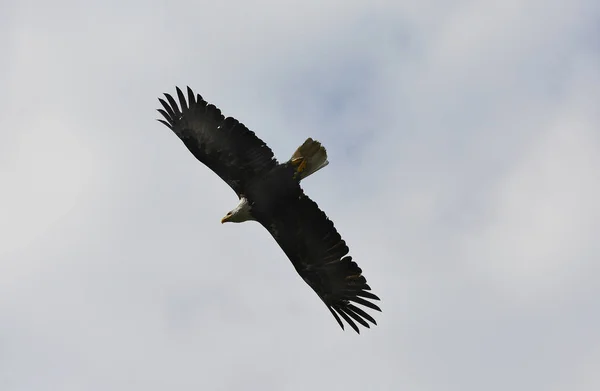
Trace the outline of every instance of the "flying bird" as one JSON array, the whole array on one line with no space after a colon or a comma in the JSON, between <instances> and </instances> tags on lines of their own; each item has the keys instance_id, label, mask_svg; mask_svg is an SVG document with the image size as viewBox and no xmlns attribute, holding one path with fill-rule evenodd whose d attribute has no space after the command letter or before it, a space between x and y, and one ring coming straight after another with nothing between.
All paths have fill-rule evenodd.
<instances>
[{"instance_id":1,"label":"flying bird","mask_svg":"<svg viewBox=\"0 0 600 391\"><path fill-rule=\"evenodd\" d=\"M360 334L357 323L367 328L376 323L374 318L357 305L380 311L379 307L372 302L380 299L371 290L360 268L348 254L349 249L332 222L313 200L306 195L300 185L301 181L328 165L326 149L317 141L309 138L296 150L288 161L279 164L271 149L247 127L233 117L225 117L216 106L207 102L188 87L186 97L180 88L176 87L178 102L168 93L164 93L165 99L158 98L163 108L158 110L165 119L157 119L177 135L192 154L228 184L239 197L239 204L224 216L220 223L254 221L261 224L274 238L305 282L312 288L325 304L342 329L344 325L342 319Z\"/></svg>"}]
</instances>

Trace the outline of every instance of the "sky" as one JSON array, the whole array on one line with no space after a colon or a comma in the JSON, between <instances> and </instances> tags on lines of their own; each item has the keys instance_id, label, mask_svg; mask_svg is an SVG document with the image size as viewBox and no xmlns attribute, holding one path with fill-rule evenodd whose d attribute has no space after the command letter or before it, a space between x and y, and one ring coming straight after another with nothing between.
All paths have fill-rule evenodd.
<instances>
[{"instance_id":1,"label":"sky","mask_svg":"<svg viewBox=\"0 0 600 391\"><path fill-rule=\"evenodd\" d=\"M600 241L600 109L600 5L596 0L416 1L152 1L125 0L88 3L71 1L7 0L0 5L0 271L0 387L3 391L88 390L364 390L459 391L499 390L590 391L600 389ZM374 291L382 300L376 326L357 335L350 328L343 332L318 297L301 279L266 230L256 223L220 225L220 218L237 204L237 197L226 184L193 157L177 137L156 120L159 96L188 86L264 139L282 162L309 136L325 144L331 164L302 183L304 188L334 222Z\"/></svg>"}]
</instances>

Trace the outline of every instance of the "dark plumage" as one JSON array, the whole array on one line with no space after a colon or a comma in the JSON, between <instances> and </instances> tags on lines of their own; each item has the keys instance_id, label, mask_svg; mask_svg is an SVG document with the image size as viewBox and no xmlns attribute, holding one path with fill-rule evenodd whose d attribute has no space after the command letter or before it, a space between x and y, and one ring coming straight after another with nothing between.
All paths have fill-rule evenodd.
<instances>
[{"instance_id":1,"label":"dark plumage","mask_svg":"<svg viewBox=\"0 0 600 391\"><path fill-rule=\"evenodd\" d=\"M316 141L308 139L286 163L278 164L270 148L251 131L234 118L224 117L219 109L205 101L188 87L187 98L181 90L177 88L178 104L171 95L165 94L166 100L158 98L164 109L158 110L164 118L159 120L173 131L183 142L193 155L223 179L236 193L241 201L239 206L225 217L223 221L235 221L256 220L268 230L288 257L299 274L324 302L341 327L345 328L342 319L359 333L357 323L367 328L377 322L358 305L381 311L379 307L369 300L380 300L376 295L372 294L360 267L348 256L349 250L332 223L315 202L305 195L300 185L301 180L328 164L325 149Z\"/></svg>"}]
</instances>

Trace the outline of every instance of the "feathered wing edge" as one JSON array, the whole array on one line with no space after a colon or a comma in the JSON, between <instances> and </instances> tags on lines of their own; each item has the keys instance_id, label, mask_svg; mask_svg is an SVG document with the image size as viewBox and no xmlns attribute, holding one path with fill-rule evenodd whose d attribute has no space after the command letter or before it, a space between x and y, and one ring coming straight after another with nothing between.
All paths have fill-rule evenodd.
<instances>
[{"instance_id":1,"label":"feathered wing edge","mask_svg":"<svg viewBox=\"0 0 600 391\"><path fill-rule=\"evenodd\" d=\"M168 93L164 93L165 99L158 98L164 109L157 109L162 115L164 119L157 119L174 132L184 143L192 154L220 177L239 195L243 193L245 184L254 177L268 171L278 164L271 149L258 137L244 125L234 118L230 117L225 118L221 112L215 105L207 103L199 94L195 95L191 88L187 86L187 98L180 88L176 87L179 103Z\"/></svg>"},{"instance_id":2,"label":"feathered wing edge","mask_svg":"<svg viewBox=\"0 0 600 391\"><path fill-rule=\"evenodd\" d=\"M344 329L344 321L360 334L358 324L370 329L369 322L376 326L376 320L359 306L381 312L380 307L371 301L380 301L378 296L370 292L371 288L362 274L362 270L348 255L349 249L332 222L313 200L303 194L299 197L289 201L280 213L266 221L262 222L289 258L299 274L321 299L325 304L342 329Z\"/></svg>"},{"instance_id":3,"label":"feathered wing edge","mask_svg":"<svg viewBox=\"0 0 600 391\"><path fill-rule=\"evenodd\" d=\"M176 90L179 100L180 108L174 98L170 94L166 93L164 95L168 102L161 98L157 98L164 108L156 110L161 113L165 119L158 119L158 121L162 123L172 130L176 132L175 125L176 121L183 117L183 113L189 112L189 107L195 105L197 101L202 102L202 98L198 93L197 100L190 87L187 87L188 98L186 103L186 99L180 88L176 86Z\"/></svg>"},{"instance_id":4,"label":"feathered wing edge","mask_svg":"<svg viewBox=\"0 0 600 391\"><path fill-rule=\"evenodd\" d=\"M366 278L362 275L362 271L358 265L353 261L351 256L345 256L339 260L324 266L319 272L336 278L342 287L328 295L322 296L317 292L324 302L342 329L344 329L344 324L340 318L344 319L357 333L361 333L355 321L366 328L370 328L369 322L376 326L377 324L374 318L357 305L360 305L381 312L380 307L368 300L377 301L381 300L378 296L370 292L371 288L367 283Z\"/></svg>"}]
</instances>

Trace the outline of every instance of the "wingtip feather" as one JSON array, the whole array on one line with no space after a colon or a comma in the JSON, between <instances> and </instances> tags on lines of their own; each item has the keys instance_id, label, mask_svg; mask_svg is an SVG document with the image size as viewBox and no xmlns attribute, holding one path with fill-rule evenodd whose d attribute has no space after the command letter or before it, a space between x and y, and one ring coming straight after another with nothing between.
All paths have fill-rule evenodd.
<instances>
[{"instance_id":1,"label":"wingtip feather","mask_svg":"<svg viewBox=\"0 0 600 391\"><path fill-rule=\"evenodd\" d=\"M179 87L176 87L176 90L181 108L182 112L186 112L188 109L188 104L187 104L185 96Z\"/></svg>"},{"instance_id":2,"label":"wingtip feather","mask_svg":"<svg viewBox=\"0 0 600 391\"><path fill-rule=\"evenodd\" d=\"M340 327L344 330L344 325L340 318L339 317L329 305L328 307L327 307L338 323Z\"/></svg>"},{"instance_id":3,"label":"wingtip feather","mask_svg":"<svg viewBox=\"0 0 600 391\"><path fill-rule=\"evenodd\" d=\"M188 104L190 108L194 105L196 104L195 96L192 90L189 86L187 86L188 102Z\"/></svg>"},{"instance_id":4,"label":"wingtip feather","mask_svg":"<svg viewBox=\"0 0 600 391\"><path fill-rule=\"evenodd\" d=\"M335 308L336 311L356 332L360 334L360 331L358 327L354 322L343 310L339 308Z\"/></svg>"}]
</instances>

